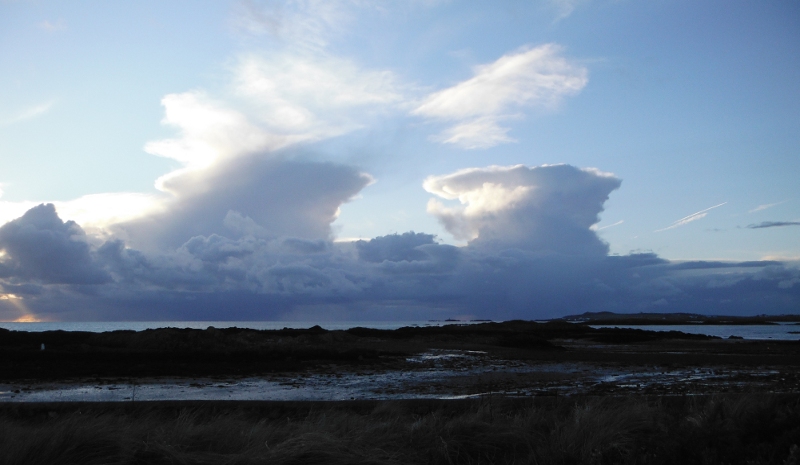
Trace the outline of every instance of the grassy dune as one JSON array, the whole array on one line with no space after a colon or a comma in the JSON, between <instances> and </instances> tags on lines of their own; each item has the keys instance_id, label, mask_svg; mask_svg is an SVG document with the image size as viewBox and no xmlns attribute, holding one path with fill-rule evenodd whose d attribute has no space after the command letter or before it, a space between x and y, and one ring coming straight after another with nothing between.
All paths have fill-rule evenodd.
<instances>
[{"instance_id":1,"label":"grassy dune","mask_svg":"<svg viewBox=\"0 0 800 465\"><path fill-rule=\"evenodd\" d=\"M756 394L701 397L607 397L510 399L498 398L458 401L416 401L325 403L235 403L51 404L5 405L0 408L0 464L471 464L717 464L795 464L800 458L800 397Z\"/></svg>"}]
</instances>

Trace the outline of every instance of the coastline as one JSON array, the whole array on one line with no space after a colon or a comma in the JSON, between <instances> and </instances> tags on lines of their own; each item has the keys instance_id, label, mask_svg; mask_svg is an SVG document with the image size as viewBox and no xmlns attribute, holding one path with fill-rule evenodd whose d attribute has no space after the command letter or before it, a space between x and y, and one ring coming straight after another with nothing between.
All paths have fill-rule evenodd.
<instances>
[{"instance_id":1,"label":"coastline","mask_svg":"<svg viewBox=\"0 0 800 465\"><path fill-rule=\"evenodd\" d=\"M800 345L795 341L776 341L725 339L677 332L655 332L638 329L598 328L561 322L540 323L517 321L512 322L385 330L362 328L328 331L319 327L265 331L238 329L164 329L139 332L83 333L53 332L45 333L1 332L3 344L0 348L0 402L173 400L376 400L461 398L491 394L518 397L562 395L693 395L738 392L791 393L800 392ZM39 350L40 340L47 349Z\"/></svg>"}]
</instances>

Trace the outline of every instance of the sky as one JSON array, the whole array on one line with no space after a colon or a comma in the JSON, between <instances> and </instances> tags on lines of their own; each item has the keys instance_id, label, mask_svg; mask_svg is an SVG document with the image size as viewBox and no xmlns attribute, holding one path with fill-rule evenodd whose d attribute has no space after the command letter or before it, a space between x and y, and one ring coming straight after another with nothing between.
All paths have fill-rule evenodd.
<instances>
[{"instance_id":1,"label":"sky","mask_svg":"<svg viewBox=\"0 0 800 465\"><path fill-rule=\"evenodd\" d=\"M0 0L0 301L0 321L208 320L409 320L454 318L540 319L592 311L675 312L740 315L798 313L800 303L800 3L793 1L532 0L487 2L448 0L254 0L102 2L96 1Z\"/></svg>"}]
</instances>

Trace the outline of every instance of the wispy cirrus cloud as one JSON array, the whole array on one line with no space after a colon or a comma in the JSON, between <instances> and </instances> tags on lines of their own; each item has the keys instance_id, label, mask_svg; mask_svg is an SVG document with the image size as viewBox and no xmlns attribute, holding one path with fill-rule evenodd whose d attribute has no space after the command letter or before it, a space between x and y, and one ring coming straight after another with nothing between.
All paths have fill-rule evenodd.
<instances>
[{"instance_id":1,"label":"wispy cirrus cloud","mask_svg":"<svg viewBox=\"0 0 800 465\"><path fill-rule=\"evenodd\" d=\"M670 226L654 231L655 232L660 232L676 228L697 220L704 218L710 210L720 207L728 203L723 201L723 203L716 205L694 213L685 217L675 221Z\"/></svg>"},{"instance_id":2,"label":"wispy cirrus cloud","mask_svg":"<svg viewBox=\"0 0 800 465\"><path fill-rule=\"evenodd\" d=\"M235 4L231 21L235 29L257 37L268 36L280 41L302 49L321 51L326 48L331 38L345 31L352 20L352 8L357 2L346 0L292 0L285 2L243 0Z\"/></svg>"},{"instance_id":3,"label":"wispy cirrus cloud","mask_svg":"<svg viewBox=\"0 0 800 465\"><path fill-rule=\"evenodd\" d=\"M597 224L591 226L589 229L594 231L598 231L606 229L620 225L624 223L624 220L620 220L616 222L608 225L602 226L597 226Z\"/></svg>"},{"instance_id":4,"label":"wispy cirrus cloud","mask_svg":"<svg viewBox=\"0 0 800 465\"><path fill-rule=\"evenodd\" d=\"M549 0L549 3L556 12L556 22L569 16L574 12L578 5L587 1L588 0Z\"/></svg>"},{"instance_id":5,"label":"wispy cirrus cloud","mask_svg":"<svg viewBox=\"0 0 800 465\"><path fill-rule=\"evenodd\" d=\"M760 205L753 209L748 211L748 213L753 213L771 208L782 204L787 202L789 200L784 200L784 201L768 204L764 204Z\"/></svg>"},{"instance_id":6,"label":"wispy cirrus cloud","mask_svg":"<svg viewBox=\"0 0 800 465\"><path fill-rule=\"evenodd\" d=\"M53 100L29 107L19 112L15 115L0 122L0 124L7 125L30 120L49 112L55 103Z\"/></svg>"},{"instance_id":7,"label":"wispy cirrus cloud","mask_svg":"<svg viewBox=\"0 0 800 465\"><path fill-rule=\"evenodd\" d=\"M777 227L792 226L800 226L800 221L766 221L756 224L751 224L745 227L751 229L760 229Z\"/></svg>"},{"instance_id":8,"label":"wispy cirrus cloud","mask_svg":"<svg viewBox=\"0 0 800 465\"><path fill-rule=\"evenodd\" d=\"M566 96L578 94L588 82L588 72L586 68L563 57L561 47L555 44L546 44L532 48L524 48L516 52L507 54L492 63L478 66L474 70L474 76L449 88L434 93L425 98L412 114L452 124L450 128L433 137L434 141L453 144L469 149L488 148L499 144L515 141L507 135L509 128L501 126L501 121L521 117L523 107L554 107Z\"/></svg>"},{"instance_id":9,"label":"wispy cirrus cloud","mask_svg":"<svg viewBox=\"0 0 800 465\"><path fill-rule=\"evenodd\" d=\"M59 19L54 21L45 20L37 24L39 28L48 32L55 32L67 29L66 23L63 19Z\"/></svg>"}]
</instances>

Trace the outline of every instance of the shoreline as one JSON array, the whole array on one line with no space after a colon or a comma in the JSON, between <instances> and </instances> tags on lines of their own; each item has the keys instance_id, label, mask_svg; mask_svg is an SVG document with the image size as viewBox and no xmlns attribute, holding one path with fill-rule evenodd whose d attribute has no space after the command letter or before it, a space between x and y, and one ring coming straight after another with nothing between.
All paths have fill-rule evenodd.
<instances>
[{"instance_id":1,"label":"shoreline","mask_svg":"<svg viewBox=\"0 0 800 465\"><path fill-rule=\"evenodd\" d=\"M595 328L569 323L516 322L390 330L362 328L330 331L318 328L267 331L236 329L122 331L109 333L0 333L0 402L92 401L167 400L315 400L453 398L492 394L532 398L557 392L561 395L658 395L739 392L800 393L800 343L788 341L730 340L675 332L655 332L638 329ZM45 339L46 351L38 350L39 341Z\"/></svg>"}]
</instances>

